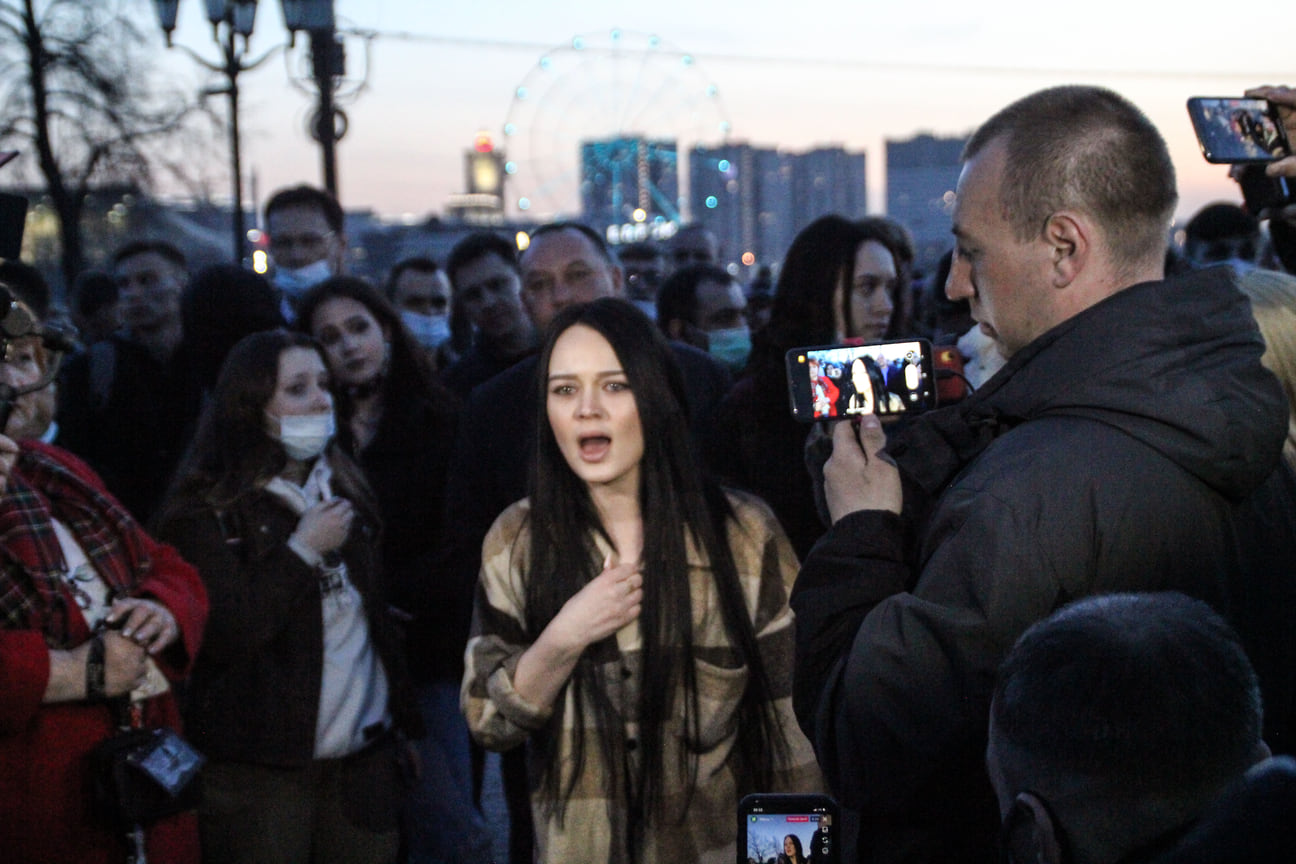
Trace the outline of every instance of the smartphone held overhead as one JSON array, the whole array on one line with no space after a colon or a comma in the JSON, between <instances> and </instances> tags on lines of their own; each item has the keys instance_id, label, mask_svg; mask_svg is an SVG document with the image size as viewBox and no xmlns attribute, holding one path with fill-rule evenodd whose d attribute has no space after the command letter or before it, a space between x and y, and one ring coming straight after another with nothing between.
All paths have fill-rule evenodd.
<instances>
[{"instance_id":1,"label":"smartphone held overhead","mask_svg":"<svg viewBox=\"0 0 1296 864\"><path fill-rule=\"evenodd\" d=\"M1226 97L1193 97L1188 100L1187 107L1203 155L1208 162L1226 164L1269 162L1289 155L1291 151L1282 121L1275 106L1266 99Z\"/></svg>"}]
</instances>

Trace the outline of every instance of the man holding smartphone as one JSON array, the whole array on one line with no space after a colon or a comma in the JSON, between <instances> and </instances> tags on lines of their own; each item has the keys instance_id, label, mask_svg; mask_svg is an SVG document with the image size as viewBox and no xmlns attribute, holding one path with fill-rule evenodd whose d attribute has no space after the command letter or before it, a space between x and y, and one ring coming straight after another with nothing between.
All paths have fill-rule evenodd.
<instances>
[{"instance_id":1,"label":"man holding smartphone","mask_svg":"<svg viewBox=\"0 0 1296 864\"><path fill-rule=\"evenodd\" d=\"M1288 86L1270 86L1266 85L1247 90L1245 94L1246 98L1266 99L1277 107L1279 116L1284 126L1289 142L1296 139L1296 89ZM1296 179L1296 155L1289 155L1281 159L1268 163L1266 173L1272 177L1286 177Z\"/></svg>"},{"instance_id":2,"label":"man holding smartphone","mask_svg":"<svg viewBox=\"0 0 1296 864\"><path fill-rule=\"evenodd\" d=\"M1269 220L1270 238L1275 252L1287 272L1296 273L1296 202L1289 198L1284 205L1256 214L1258 218ZM1248 98L1266 99L1276 107L1278 116L1284 127L1288 142L1296 141L1296 89L1288 86L1266 86L1249 89L1244 95ZM1296 188L1296 155L1290 155L1264 164L1264 174L1276 181L1283 177L1288 183L1287 189ZM1248 186L1244 179L1235 175L1246 194Z\"/></svg>"},{"instance_id":3,"label":"man holding smartphone","mask_svg":"<svg viewBox=\"0 0 1296 864\"><path fill-rule=\"evenodd\" d=\"M826 500L834 525L804 561L791 601L797 616L796 709L838 800L859 813L861 861L994 861L999 815L983 761L995 668L1024 629L1075 597L1104 592L1174 589L1207 601L1229 616L1251 648L1271 712L1265 734L1276 752L1290 746L1292 618L1293 573L1262 572L1235 540L1238 519L1279 526L1267 540L1296 552L1289 526L1268 519L1268 508L1294 508L1277 472L1288 416L1279 384L1259 363L1263 346L1247 305L1222 267L1164 281L1163 265L1177 193L1165 141L1139 110L1114 92L1092 87L1059 87L1029 95L988 120L966 146L953 221L958 247L946 290L951 299L968 299L979 326L1009 362L963 403L917 417L887 439L875 416L837 425L824 475Z\"/></svg>"}]
</instances>

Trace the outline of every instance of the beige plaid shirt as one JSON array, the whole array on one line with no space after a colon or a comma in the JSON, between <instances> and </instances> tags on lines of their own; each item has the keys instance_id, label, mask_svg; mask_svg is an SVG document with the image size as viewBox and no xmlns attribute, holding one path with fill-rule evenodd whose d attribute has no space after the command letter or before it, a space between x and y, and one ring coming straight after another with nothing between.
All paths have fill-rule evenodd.
<instances>
[{"instance_id":1,"label":"beige plaid shirt","mask_svg":"<svg viewBox=\"0 0 1296 864\"><path fill-rule=\"evenodd\" d=\"M746 668L737 666L717 604L710 570L694 548L689 553L696 669L699 697L699 759L696 784L685 821L651 830L637 862L734 862L738 795L733 770L735 733L731 722L747 680ZM520 744L545 724L550 713L520 699L511 680L518 658L530 643L524 627L525 570L529 558L528 501L517 502L500 516L485 539L472 636L468 644L461 703L474 737L487 748L505 750ZM772 690L773 706L787 739L788 764L777 766L775 789L746 791L820 792L823 783L811 747L797 726L791 704L794 633L788 595L799 566L794 552L768 506L752 496L729 492L735 518L728 526L729 540ZM625 719L621 730L596 729L594 716L585 716L585 760L561 826L534 792L532 798L539 860L547 862L626 862L627 806L609 779L601 775L597 736L618 733L631 742L638 736L633 710L638 701L640 638L637 621L616 633L616 649L599 666L598 679ZM678 812L688 777L668 777L664 788L679 791L666 805L666 812ZM683 741L682 718L665 732L668 742ZM563 691L567 719L576 709L570 688ZM675 771L675 753L663 759L669 773ZM564 759L563 787L570 778L571 762ZM572 741L563 741L559 756L572 752ZM569 718L563 733L574 735Z\"/></svg>"}]
</instances>

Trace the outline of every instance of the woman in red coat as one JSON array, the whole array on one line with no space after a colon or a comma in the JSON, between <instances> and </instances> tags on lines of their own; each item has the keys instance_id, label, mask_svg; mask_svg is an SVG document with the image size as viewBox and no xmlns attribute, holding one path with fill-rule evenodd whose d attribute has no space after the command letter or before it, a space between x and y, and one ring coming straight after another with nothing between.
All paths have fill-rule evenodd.
<instances>
[{"instance_id":1,"label":"woman in red coat","mask_svg":"<svg viewBox=\"0 0 1296 864\"><path fill-rule=\"evenodd\" d=\"M84 463L64 451L29 440L19 444L0 434L0 847L7 862L124 862L128 853L126 838L92 805L88 754L116 731L116 719L107 699L128 694L142 707L144 726L179 728L179 715L172 688L196 655L207 610L206 594L195 571L171 548L151 540ZM151 825L144 839L149 860L195 864L198 860L196 822L190 813ZM4 382L17 387L39 378L42 350L34 339L11 352L3 365ZM20 398L5 430L22 429L25 396Z\"/></svg>"}]
</instances>

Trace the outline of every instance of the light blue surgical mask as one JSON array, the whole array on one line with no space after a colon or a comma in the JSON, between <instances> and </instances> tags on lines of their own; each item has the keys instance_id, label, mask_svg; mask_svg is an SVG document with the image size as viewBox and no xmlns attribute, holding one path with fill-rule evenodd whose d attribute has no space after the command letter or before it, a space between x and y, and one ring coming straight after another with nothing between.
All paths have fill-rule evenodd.
<instances>
[{"instance_id":1,"label":"light blue surgical mask","mask_svg":"<svg viewBox=\"0 0 1296 864\"><path fill-rule=\"evenodd\" d=\"M746 325L734 328L720 329L708 331L708 352L732 371L739 371L744 367L751 350L750 330Z\"/></svg>"},{"instance_id":2,"label":"light blue surgical mask","mask_svg":"<svg viewBox=\"0 0 1296 864\"><path fill-rule=\"evenodd\" d=\"M332 264L326 259L322 259L300 268L277 268L273 278L274 285L286 295L294 300L304 294L309 289L334 275Z\"/></svg>"},{"instance_id":3,"label":"light blue surgical mask","mask_svg":"<svg viewBox=\"0 0 1296 864\"><path fill-rule=\"evenodd\" d=\"M403 309L400 314L403 323L417 342L428 350L434 350L450 338L449 316L445 315L429 315Z\"/></svg>"}]
</instances>

